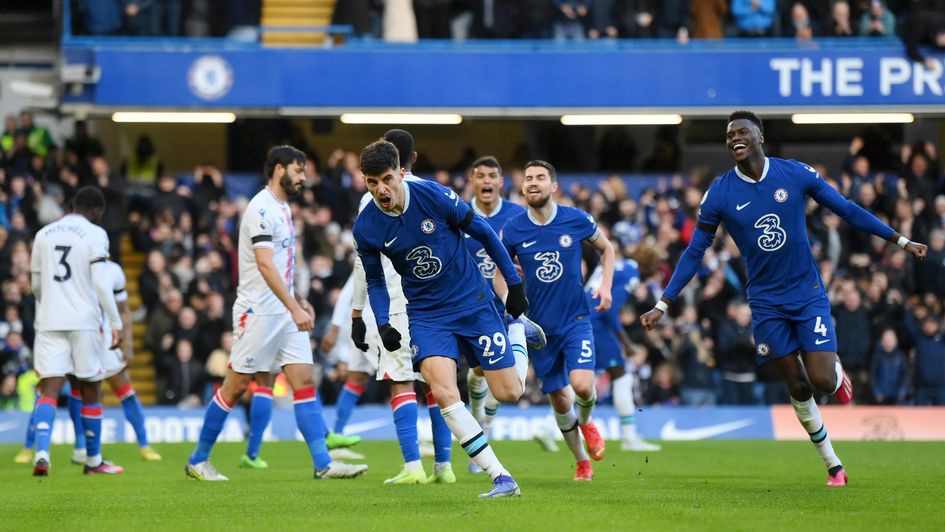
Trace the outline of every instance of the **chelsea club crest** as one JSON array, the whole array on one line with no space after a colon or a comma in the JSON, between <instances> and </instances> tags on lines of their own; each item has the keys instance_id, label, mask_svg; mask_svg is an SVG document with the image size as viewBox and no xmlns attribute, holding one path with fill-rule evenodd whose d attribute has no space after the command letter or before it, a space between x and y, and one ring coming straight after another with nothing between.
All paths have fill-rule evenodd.
<instances>
[{"instance_id":1,"label":"chelsea club crest","mask_svg":"<svg viewBox=\"0 0 945 532\"><path fill-rule=\"evenodd\" d=\"M781 203L785 202L788 198L788 192L784 188L780 188L775 191L774 196L775 201Z\"/></svg>"},{"instance_id":2,"label":"chelsea club crest","mask_svg":"<svg viewBox=\"0 0 945 532\"><path fill-rule=\"evenodd\" d=\"M431 219L426 219L421 222L420 227L421 231L426 234L431 234L435 231L436 227L435 222Z\"/></svg>"},{"instance_id":3,"label":"chelsea club crest","mask_svg":"<svg viewBox=\"0 0 945 532\"><path fill-rule=\"evenodd\" d=\"M567 248L571 246L573 242L572 238L570 235L566 234L562 235L559 239L559 243L563 248Z\"/></svg>"}]
</instances>

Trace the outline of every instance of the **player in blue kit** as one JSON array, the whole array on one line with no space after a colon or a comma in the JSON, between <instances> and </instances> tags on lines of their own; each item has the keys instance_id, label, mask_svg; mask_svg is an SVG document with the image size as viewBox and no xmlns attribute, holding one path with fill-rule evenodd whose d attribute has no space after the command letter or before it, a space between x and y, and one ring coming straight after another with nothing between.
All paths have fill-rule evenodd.
<instances>
[{"instance_id":1,"label":"player in blue kit","mask_svg":"<svg viewBox=\"0 0 945 532\"><path fill-rule=\"evenodd\" d=\"M744 257L748 274L747 294L751 310L758 365L774 361L788 387L796 414L821 456L828 470L827 486L847 485L847 475L829 440L821 415L812 394L813 389L832 394L843 404L852 401L852 385L836 354L837 346L826 290L810 248L806 223L806 203L809 196L838 215L852 226L897 244L921 261L927 253L926 245L911 242L862 208L844 198L811 167L797 161L766 157L763 148L764 138L762 121L751 111L736 111L730 115L727 126L726 145L737 165L712 184L703 199L696 230L656 308L641 316L643 326L651 330L700 267L705 251L713 242L718 225L723 223Z\"/></svg>"},{"instance_id":2,"label":"player in blue kit","mask_svg":"<svg viewBox=\"0 0 945 532\"><path fill-rule=\"evenodd\" d=\"M643 440L636 431L633 386L633 375L626 373L626 355L632 352L631 342L620 320L620 313L641 281L655 274L659 259L655 249L640 244L633 254L636 259L618 259L615 263L613 282L612 305L606 312L593 313L591 320L593 330L597 371L606 371L610 378L614 406L620 419L621 429L621 449L629 451L659 451L661 446ZM603 280L603 267L599 264L589 276L584 289L591 307L596 307L600 302L594 295Z\"/></svg>"},{"instance_id":3,"label":"player in blue kit","mask_svg":"<svg viewBox=\"0 0 945 532\"><path fill-rule=\"evenodd\" d=\"M529 210L508 221L503 232L503 241L511 256L517 256L528 283L525 291L534 303L531 317L547 334L547 346L541 351L532 352L532 360L537 376L542 380L542 392L548 394L555 412L557 424L577 461L575 480L591 480L594 473L587 455L596 460L604 458L605 443L590 417L596 400L594 341L591 324L591 309L583 292L582 263L582 241L587 240L601 253L603 267L600 285L594 295L601 300L595 311L602 312L611 308L611 290L615 257L612 245L602 234L593 218L585 212L575 208L557 205L552 196L558 188L554 166L544 161L533 161L526 164L522 190ZM587 453L577 432L579 426L587 444ZM578 414L574 412L574 402L578 404Z\"/></svg>"},{"instance_id":4,"label":"player in blue kit","mask_svg":"<svg viewBox=\"0 0 945 532\"><path fill-rule=\"evenodd\" d=\"M361 154L361 168L368 188L374 198L361 212L355 222L353 233L368 285L368 295L382 342L388 351L399 350L402 336L390 322L390 302L381 261L382 253L390 259L401 280L406 299L413 360L431 389L447 424L466 452L493 479L493 488L480 496L485 498L521 495L519 487L496 457L479 425L460 399L456 378L457 362L461 353L483 367L489 388L499 401L516 401L524 391L527 357L510 349L504 322L492 304L493 293L465 247L463 232L479 240L508 280L507 312L514 317L520 316L528 306L522 281L497 235L454 191L430 181L404 181L397 148L387 140L379 140L364 148Z\"/></svg>"},{"instance_id":5,"label":"player in blue kit","mask_svg":"<svg viewBox=\"0 0 945 532\"><path fill-rule=\"evenodd\" d=\"M504 179L499 162L493 156L485 156L475 160L471 166L471 183L474 195L470 202L471 209L484 219L496 233L500 234L507 221L513 217L524 212L525 208L515 203L504 200L501 196ZM484 378L482 367L471 367L467 375L470 407L474 415L487 435L492 421L496 415L499 403L489 391ZM512 349L526 353L526 345L534 349L543 349L546 339L542 329L522 315L508 324L508 336ZM496 264L489 256L483 244L466 233L465 238L466 246L484 277L491 283L495 277ZM502 298L497 294L494 300L497 309L501 315L505 315L505 306ZM496 289L504 295L506 287L502 286Z\"/></svg>"}]
</instances>

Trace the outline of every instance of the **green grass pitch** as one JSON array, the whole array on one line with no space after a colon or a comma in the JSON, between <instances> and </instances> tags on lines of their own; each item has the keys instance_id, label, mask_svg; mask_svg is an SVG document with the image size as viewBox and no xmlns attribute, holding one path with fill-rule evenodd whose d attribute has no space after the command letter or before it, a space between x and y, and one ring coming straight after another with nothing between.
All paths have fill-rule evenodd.
<instances>
[{"instance_id":1,"label":"green grass pitch","mask_svg":"<svg viewBox=\"0 0 945 532\"><path fill-rule=\"evenodd\" d=\"M592 483L572 482L573 464L565 447L559 453L547 453L531 442L496 442L495 449L521 485L523 496L517 499L477 500L476 495L489 487L485 476L468 474L461 450L454 444L456 485L386 486L381 482L398 471L401 459L395 442L364 442L355 449L367 455L370 471L359 480L312 480L310 460L302 443L265 443L262 454L271 467L263 472L236 468L243 444L221 444L214 450L213 463L232 480L226 483L201 483L184 478L183 466L192 444L159 444L154 447L164 455L164 462L142 463L133 445L106 445L106 456L127 468L122 477L83 477L80 467L68 463L70 448L55 446L50 478L32 478L30 466L12 464L17 446L0 445L0 528L7 530L34 530L53 527L61 530L166 530L254 529L363 531L368 530L480 530L484 531L535 530L556 532L589 530L945 530L945 443L839 442L834 445L849 471L851 484L844 488L825 488L825 468L808 442L715 441L667 444L657 453L622 453L614 441L604 461L595 464L596 477ZM429 472L431 459L423 460Z\"/></svg>"}]
</instances>

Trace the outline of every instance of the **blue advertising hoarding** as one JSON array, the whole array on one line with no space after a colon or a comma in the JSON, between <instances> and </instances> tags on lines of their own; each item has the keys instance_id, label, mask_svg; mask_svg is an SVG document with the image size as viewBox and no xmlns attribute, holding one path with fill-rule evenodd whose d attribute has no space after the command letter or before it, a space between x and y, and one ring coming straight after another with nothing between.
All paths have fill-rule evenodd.
<instances>
[{"instance_id":1,"label":"blue advertising hoarding","mask_svg":"<svg viewBox=\"0 0 945 532\"><path fill-rule=\"evenodd\" d=\"M368 46L328 49L194 47L180 46L150 47L66 45L64 55L68 64L83 64L100 68L100 80L86 85L81 93L66 93L63 102L112 107L135 107L257 109L435 108L539 111L561 109L719 109L735 107L896 107L917 110L945 110L945 55L934 56L939 67L931 70L909 60L896 40L869 46L856 39L857 44L803 47L793 44L761 46L683 47L673 45L635 48L632 43L613 47L509 44L488 46Z\"/></svg>"}]
</instances>

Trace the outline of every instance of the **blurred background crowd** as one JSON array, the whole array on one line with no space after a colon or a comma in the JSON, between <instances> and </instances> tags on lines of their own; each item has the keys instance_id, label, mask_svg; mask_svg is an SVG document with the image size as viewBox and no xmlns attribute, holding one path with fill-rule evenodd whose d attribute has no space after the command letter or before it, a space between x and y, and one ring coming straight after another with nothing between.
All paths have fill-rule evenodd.
<instances>
[{"instance_id":1,"label":"blurred background crowd","mask_svg":"<svg viewBox=\"0 0 945 532\"><path fill-rule=\"evenodd\" d=\"M236 246L240 215L249 198L233 193L220 169L204 165L183 176L164 171L161 154L146 135L137 139L132 154L115 161L80 120L69 137L58 141L28 111L6 118L0 148L0 280L2 304L0 319L0 409L16 407L25 387L30 386L35 302L30 290L29 261L31 240L38 229L62 216L73 193L83 185L100 187L109 204L101 224L111 237L113 259L121 264L124 251L144 255L143 268L134 282L140 301L134 321L144 324L143 348L151 353L160 403L189 405L201 403L225 372L232 327L231 308L237 283ZM942 333L945 308L945 183L935 145L922 141L897 147L867 142L857 136L850 141L848 156L840 167L828 167L809 160L833 186L913 240L930 244L927 261L919 263L895 246L849 228L835 215L810 200L808 222L810 242L832 301L841 359L854 381L858 404L945 404L945 338ZM562 177L557 201L589 211L607 232L622 256L630 256L638 245L654 246L660 254L660 268L636 288L620 317L635 347L627 365L638 380L637 400L646 405L769 404L789 401L774 365L756 367L749 308L745 302L745 266L732 240L721 231L699 273L655 331L644 332L637 317L652 307L694 231L699 202L715 175L703 170L690 173L669 171L646 186L634 186L635 176L615 174L590 181ZM291 201L299 249L295 286L317 311L317 323L311 339L323 399L332 404L344 381L345 365L319 349L340 289L352 271L353 252L351 230L360 197L366 192L355 151L332 147L318 152L305 144L309 157L304 193ZM469 199L472 193L462 166L453 170L433 168L420 176L437 180ZM504 171L506 197L519 202L522 170L509 163ZM386 388L371 382L363 402L386 401ZM527 401L543 401L533 379ZM609 381L602 375L598 390L603 399L609 394ZM588 268L594 268L597 254L587 252ZM262 187L262 176L250 189Z\"/></svg>"}]
</instances>

